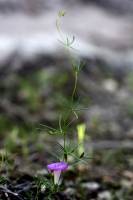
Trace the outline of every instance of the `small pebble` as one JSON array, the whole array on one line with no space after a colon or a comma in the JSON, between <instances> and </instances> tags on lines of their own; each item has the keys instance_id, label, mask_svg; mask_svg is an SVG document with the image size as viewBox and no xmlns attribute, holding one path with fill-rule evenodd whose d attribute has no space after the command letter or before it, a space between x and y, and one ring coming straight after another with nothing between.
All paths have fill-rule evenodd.
<instances>
[{"instance_id":1,"label":"small pebble","mask_svg":"<svg viewBox=\"0 0 133 200\"><path fill-rule=\"evenodd\" d=\"M115 92L117 90L118 86L116 81L112 79L107 79L103 81L103 88L109 92Z\"/></svg>"},{"instance_id":2,"label":"small pebble","mask_svg":"<svg viewBox=\"0 0 133 200\"><path fill-rule=\"evenodd\" d=\"M95 190L99 189L100 185L98 183L94 182L86 182L88 183L84 183L82 184L82 188L83 188L95 191Z\"/></svg>"},{"instance_id":3,"label":"small pebble","mask_svg":"<svg viewBox=\"0 0 133 200\"><path fill-rule=\"evenodd\" d=\"M111 193L108 191L102 191L104 192L100 192L98 195L99 200L111 200Z\"/></svg>"},{"instance_id":4,"label":"small pebble","mask_svg":"<svg viewBox=\"0 0 133 200\"><path fill-rule=\"evenodd\" d=\"M133 181L126 180L122 180L121 183L121 185L125 188L129 189L133 187Z\"/></svg>"},{"instance_id":5,"label":"small pebble","mask_svg":"<svg viewBox=\"0 0 133 200\"><path fill-rule=\"evenodd\" d=\"M76 192L77 191L73 188L67 188L64 192L65 195L71 196L75 194Z\"/></svg>"}]
</instances>

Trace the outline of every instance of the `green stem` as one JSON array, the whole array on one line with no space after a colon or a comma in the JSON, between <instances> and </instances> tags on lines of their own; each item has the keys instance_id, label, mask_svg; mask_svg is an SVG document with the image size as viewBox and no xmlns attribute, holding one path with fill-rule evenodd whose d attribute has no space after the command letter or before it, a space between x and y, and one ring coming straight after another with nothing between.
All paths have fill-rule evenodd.
<instances>
[{"instance_id":1,"label":"green stem","mask_svg":"<svg viewBox=\"0 0 133 200\"><path fill-rule=\"evenodd\" d=\"M73 90L72 95L72 104L73 102L76 91L77 87L78 76L78 73L76 71L75 73L75 81Z\"/></svg>"},{"instance_id":2,"label":"green stem","mask_svg":"<svg viewBox=\"0 0 133 200\"><path fill-rule=\"evenodd\" d=\"M59 120L59 125L60 133L62 134L63 133L62 128L61 122L62 120L62 115L60 115Z\"/></svg>"},{"instance_id":3,"label":"green stem","mask_svg":"<svg viewBox=\"0 0 133 200\"><path fill-rule=\"evenodd\" d=\"M66 149L66 132L62 130L62 116L60 116L59 119L59 123L60 133L63 134L64 146L63 144L64 152L64 156L63 160L66 161L67 160L65 155Z\"/></svg>"},{"instance_id":4,"label":"green stem","mask_svg":"<svg viewBox=\"0 0 133 200\"><path fill-rule=\"evenodd\" d=\"M64 150L63 161L67 162L68 161L68 157L66 145L66 133L68 132L65 132L64 135Z\"/></svg>"},{"instance_id":5,"label":"green stem","mask_svg":"<svg viewBox=\"0 0 133 200\"><path fill-rule=\"evenodd\" d=\"M66 147L66 134L64 132L64 151Z\"/></svg>"},{"instance_id":6,"label":"green stem","mask_svg":"<svg viewBox=\"0 0 133 200\"><path fill-rule=\"evenodd\" d=\"M60 27L60 19L59 16L56 20L56 27L60 37L63 42L64 42L64 37Z\"/></svg>"},{"instance_id":7,"label":"green stem","mask_svg":"<svg viewBox=\"0 0 133 200\"><path fill-rule=\"evenodd\" d=\"M64 143L64 153L63 160L67 162L66 153L66 133L64 133L64 139L63 137Z\"/></svg>"}]
</instances>

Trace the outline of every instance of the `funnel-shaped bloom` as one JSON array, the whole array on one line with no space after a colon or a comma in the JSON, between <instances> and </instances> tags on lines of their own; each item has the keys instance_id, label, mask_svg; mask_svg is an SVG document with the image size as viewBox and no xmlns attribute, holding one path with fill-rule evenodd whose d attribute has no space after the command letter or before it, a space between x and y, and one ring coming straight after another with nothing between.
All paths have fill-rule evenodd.
<instances>
[{"instance_id":1,"label":"funnel-shaped bloom","mask_svg":"<svg viewBox=\"0 0 133 200\"><path fill-rule=\"evenodd\" d=\"M59 180L60 178L61 172L66 170L68 168L68 164L62 161L62 162L53 163L48 165L47 166L48 170L54 174L54 184L59 184Z\"/></svg>"}]
</instances>

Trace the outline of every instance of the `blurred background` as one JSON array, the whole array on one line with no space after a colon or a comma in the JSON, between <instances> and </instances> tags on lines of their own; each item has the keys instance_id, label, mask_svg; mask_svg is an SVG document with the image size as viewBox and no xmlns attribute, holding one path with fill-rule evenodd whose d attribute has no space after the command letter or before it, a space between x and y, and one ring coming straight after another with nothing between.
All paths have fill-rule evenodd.
<instances>
[{"instance_id":1,"label":"blurred background","mask_svg":"<svg viewBox=\"0 0 133 200\"><path fill-rule=\"evenodd\" d=\"M72 91L74 79L69 57L59 40L59 36L56 26L56 20L59 10L65 10L66 14L61 22L61 26L64 33L70 37L75 36L74 48L78 50L77 53L79 59L85 63L85 65L79 77L78 88L78 96L87 109L82 110L79 115L79 121L72 126L76 127L77 123L86 123L86 148L101 151L104 155L104 150L108 150L108 156L105 154L104 164L108 164L108 161L114 157L114 151L119 151L118 155L126 156L129 153L127 162L123 158L117 161L126 164L126 168L133 168L133 160L131 154L133 147L133 22L133 0L51 0L47 1L43 0L0 0L0 98L0 144L1 149L6 147L11 153L20 154L30 154L40 150L44 155L44 148L48 149L51 143L46 144L47 139L45 135L39 132L48 132L41 127L40 124L46 124L53 127L57 126L60 112L64 109L64 102L66 102ZM32 159L44 164L46 161L35 154ZM116 162L113 162L112 166L117 166ZM19 164L22 160L18 157ZM72 132L76 133L76 128Z\"/></svg>"},{"instance_id":2,"label":"blurred background","mask_svg":"<svg viewBox=\"0 0 133 200\"><path fill-rule=\"evenodd\" d=\"M104 133L109 137L116 137L120 139L129 137L133 138L133 127L132 123L133 111L132 91L133 78L132 68L133 70L133 29L132 25L133 9L133 2L130 0L92 0L67 1L59 0L51 0L47 1L41 0L0 0L0 59L0 76L1 80L0 89L0 94L1 127L4 120L13 123L17 126L23 122L27 124L45 122L53 122L57 119L56 110L59 99L58 92L67 96L67 92L71 92L73 77L68 76L71 69L70 63L64 48L58 40L59 36L55 25L58 12L63 9L67 13L65 17L62 21L62 28L65 34L69 36L75 35L74 47L78 50L78 57L85 62L85 66L79 80L79 96L89 98L88 104L89 108L85 111L83 116L88 128L92 128L94 122L97 121L99 130L98 133ZM68 91L64 88L67 84Z\"/></svg>"}]
</instances>

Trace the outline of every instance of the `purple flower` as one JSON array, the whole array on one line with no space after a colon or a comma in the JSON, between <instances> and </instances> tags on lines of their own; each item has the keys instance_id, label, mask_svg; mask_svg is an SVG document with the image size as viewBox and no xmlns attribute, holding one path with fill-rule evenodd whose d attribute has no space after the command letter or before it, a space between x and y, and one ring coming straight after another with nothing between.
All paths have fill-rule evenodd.
<instances>
[{"instance_id":1,"label":"purple flower","mask_svg":"<svg viewBox=\"0 0 133 200\"><path fill-rule=\"evenodd\" d=\"M62 161L62 162L53 163L48 165L47 166L48 170L54 174L54 184L59 184L59 180L60 178L61 172L66 170L68 168L68 164Z\"/></svg>"}]
</instances>

